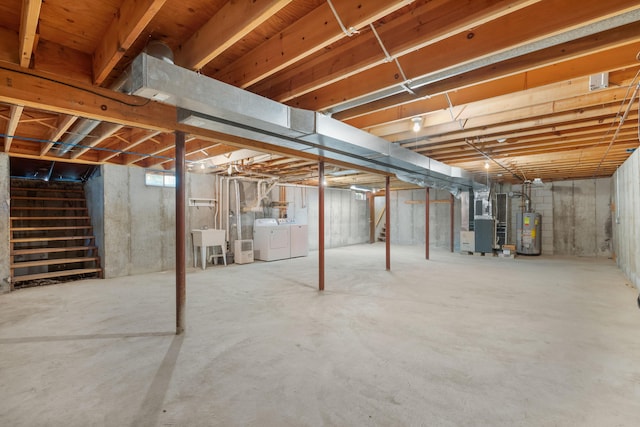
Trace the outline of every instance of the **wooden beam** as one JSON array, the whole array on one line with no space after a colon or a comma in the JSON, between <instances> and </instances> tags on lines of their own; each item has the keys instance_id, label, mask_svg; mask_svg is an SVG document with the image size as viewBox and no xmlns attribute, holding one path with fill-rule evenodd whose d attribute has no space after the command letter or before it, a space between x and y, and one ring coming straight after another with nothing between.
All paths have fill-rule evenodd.
<instances>
[{"instance_id":1,"label":"wooden beam","mask_svg":"<svg viewBox=\"0 0 640 427\"><path fill-rule=\"evenodd\" d=\"M100 43L93 55L93 80L96 85L102 84L116 65L140 35L164 4L166 0L125 0L118 11L106 34L102 38Z\"/></svg>"},{"instance_id":2,"label":"wooden beam","mask_svg":"<svg viewBox=\"0 0 640 427\"><path fill-rule=\"evenodd\" d=\"M213 77L219 80L244 88L262 80L340 39L346 37L327 2L322 2L322 4L278 34L270 38L260 45L217 73ZM369 0L365 2L358 0L343 0L334 3L337 12L346 28L352 27L358 29L397 10L405 5L408 1Z\"/></svg>"},{"instance_id":3,"label":"wooden beam","mask_svg":"<svg viewBox=\"0 0 640 427\"><path fill-rule=\"evenodd\" d=\"M61 115L58 121L57 127L51 130L48 137L49 142L43 145L40 151L40 156L45 156L54 145L67 131L76 121L78 118L78 116L70 115Z\"/></svg>"},{"instance_id":4,"label":"wooden beam","mask_svg":"<svg viewBox=\"0 0 640 427\"><path fill-rule=\"evenodd\" d=\"M36 40L36 33L42 2L42 0L22 0L22 8L20 30L19 34L20 48L20 65L25 68L29 67Z\"/></svg>"},{"instance_id":5,"label":"wooden beam","mask_svg":"<svg viewBox=\"0 0 640 427\"><path fill-rule=\"evenodd\" d=\"M186 68L199 70L216 57L240 40L273 15L289 4L292 0L242 0L238 1L229 1L183 45L176 58L176 63Z\"/></svg>"},{"instance_id":6,"label":"wooden beam","mask_svg":"<svg viewBox=\"0 0 640 427\"><path fill-rule=\"evenodd\" d=\"M12 105L10 108L10 115L8 123L6 127L4 142L4 152L10 152L11 144L21 116L25 107L17 105Z\"/></svg>"}]
</instances>

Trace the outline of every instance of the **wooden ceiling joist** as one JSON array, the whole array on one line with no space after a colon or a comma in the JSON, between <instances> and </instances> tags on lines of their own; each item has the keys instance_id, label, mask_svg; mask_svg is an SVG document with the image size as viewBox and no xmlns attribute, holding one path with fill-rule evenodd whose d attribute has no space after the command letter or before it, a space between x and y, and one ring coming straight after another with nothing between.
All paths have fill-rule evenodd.
<instances>
[{"instance_id":1,"label":"wooden ceiling joist","mask_svg":"<svg viewBox=\"0 0 640 427\"><path fill-rule=\"evenodd\" d=\"M164 4L166 0L125 0L121 6L107 32L102 39L100 44L93 54L93 76L94 84L101 85L126 52L133 44Z\"/></svg>"},{"instance_id":2,"label":"wooden ceiling joist","mask_svg":"<svg viewBox=\"0 0 640 427\"><path fill-rule=\"evenodd\" d=\"M4 142L4 151L8 153L10 151L12 142L21 116L23 112L24 108L23 106L12 105L10 109L10 114L8 122L6 128Z\"/></svg>"},{"instance_id":3,"label":"wooden ceiling joist","mask_svg":"<svg viewBox=\"0 0 640 427\"><path fill-rule=\"evenodd\" d=\"M36 34L42 2L42 0L22 0L22 8L20 30L19 34L20 50L20 66L27 68L29 67L32 55L36 42Z\"/></svg>"},{"instance_id":4,"label":"wooden ceiling joist","mask_svg":"<svg viewBox=\"0 0 640 427\"><path fill-rule=\"evenodd\" d=\"M225 4L220 11L195 33L181 48L177 55L176 63L186 68L199 70L216 57L256 28L274 14L289 4L293 0L279 0L275 1L267 0L243 0L239 1L230 1Z\"/></svg>"}]
</instances>

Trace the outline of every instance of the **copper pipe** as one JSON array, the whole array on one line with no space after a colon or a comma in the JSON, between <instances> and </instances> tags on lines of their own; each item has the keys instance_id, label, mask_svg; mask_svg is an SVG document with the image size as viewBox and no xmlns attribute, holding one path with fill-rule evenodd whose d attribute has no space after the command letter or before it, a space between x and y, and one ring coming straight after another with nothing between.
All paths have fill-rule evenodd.
<instances>
[{"instance_id":1,"label":"copper pipe","mask_svg":"<svg viewBox=\"0 0 640 427\"><path fill-rule=\"evenodd\" d=\"M425 259L429 260L430 240L430 188L426 186L425 211Z\"/></svg>"},{"instance_id":2,"label":"copper pipe","mask_svg":"<svg viewBox=\"0 0 640 427\"><path fill-rule=\"evenodd\" d=\"M185 254L186 242L185 205L186 195L185 184L185 132L175 131L175 149L176 161L175 165L176 173L176 197L175 201L176 215L176 335L183 333L185 329L185 312L186 290L186 258Z\"/></svg>"},{"instance_id":3,"label":"copper pipe","mask_svg":"<svg viewBox=\"0 0 640 427\"><path fill-rule=\"evenodd\" d=\"M324 162L320 160L319 165L318 193L319 225L319 275L319 291L324 291L325 271L325 258L324 249L325 243L324 220L325 211L324 206Z\"/></svg>"},{"instance_id":4,"label":"copper pipe","mask_svg":"<svg viewBox=\"0 0 640 427\"><path fill-rule=\"evenodd\" d=\"M386 257L386 269L388 272L391 268L390 249L390 245L391 237L390 230L391 226L390 221L390 180L389 176L386 176L385 181L385 235Z\"/></svg>"}]
</instances>

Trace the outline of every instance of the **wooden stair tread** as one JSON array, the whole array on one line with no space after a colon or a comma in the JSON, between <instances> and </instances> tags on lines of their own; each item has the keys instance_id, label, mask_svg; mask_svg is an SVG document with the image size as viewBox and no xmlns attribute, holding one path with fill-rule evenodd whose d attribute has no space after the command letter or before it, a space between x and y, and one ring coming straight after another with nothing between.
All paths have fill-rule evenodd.
<instances>
[{"instance_id":1,"label":"wooden stair tread","mask_svg":"<svg viewBox=\"0 0 640 427\"><path fill-rule=\"evenodd\" d=\"M90 239L94 239L94 236L63 236L61 237L42 237L26 238L22 238L10 239L10 243L19 243L38 242L53 241L76 240Z\"/></svg>"},{"instance_id":2,"label":"wooden stair tread","mask_svg":"<svg viewBox=\"0 0 640 427\"><path fill-rule=\"evenodd\" d=\"M100 268L88 268L84 269L78 269L62 271L42 273L32 274L20 276L16 276L11 279L12 283L15 283L25 281L42 279L68 276L85 274L92 273L98 273L103 270Z\"/></svg>"},{"instance_id":3,"label":"wooden stair tread","mask_svg":"<svg viewBox=\"0 0 640 427\"><path fill-rule=\"evenodd\" d=\"M90 216L13 216L9 218L12 220L44 220L42 221L53 220L57 221L60 220L78 220L82 219L83 220L90 219Z\"/></svg>"},{"instance_id":4,"label":"wooden stair tread","mask_svg":"<svg viewBox=\"0 0 640 427\"><path fill-rule=\"evenodd\" d=\"M17 268L23 268L41 266L60 264L67 264L83 262L90 262L98 260L98 257L77 257L75 258L64 258L54 259L56 258L38 260L26 261L18 262L11 264L10 268L14 269Z\"/></svg>"},{"instance_id":5,"label":"wooden stair tread","mask_svg":"<svg viewBox=\"0 0 640 427\"><path fill-rule=\"evenodd\" d=\"M18 249L12 250L10 254L11 256L50 253L68 252L79 251L97 250L97 246L71 246L69 247L46 247L26 249Z\"/></svg>"},{"instance_id":6,"label":"wooden stair tread","mask_svg":"<svg viewBox=\"0 0 640 427\"><path fill-rule=\"evenodd\" d=\"M50 211L71 210L88 210L88 208L86 207L76 207L78 206L70 207L54 207L32 206L15 206L11 205L11 210L31 210L29 211L38 210Z\"/></svg>"},{"instance_id":7,"label":"wooden stair tread","mask_svg":"<svg viewBox=\"0 0 640 427\"><path fill-rule=\"evenodd\" d=\"M57 188L23 187L10 187L11 192L18 191L18 192L25 191L34 191L53 192L80 193L84 194L84 189L77 189Z\"/></svg>"},{"instance_id":8,"label":"wooden stair tread","mask_svg":"<svg viewBox=\"0 0 640 427\"><path fill-rule=\"evenodd\" d=\"M43 227L12 227L10 231L49 231L70 230L86 229L90 229L93 227L90 225L81 225L79 226L65 226Z\"/></svg>"},{"instance_id":9,"label":"wooden stair tread","mask_svg":"<svg viewBox=\"0 0 640 427\"><path fill-rule=\"evenodd\" d=\"M11 196L12 201L13 200L27 200L50 201L85 201L85 198L76 198L56 197L52 197L30 196Z\"/></svg>"}]
</instances>

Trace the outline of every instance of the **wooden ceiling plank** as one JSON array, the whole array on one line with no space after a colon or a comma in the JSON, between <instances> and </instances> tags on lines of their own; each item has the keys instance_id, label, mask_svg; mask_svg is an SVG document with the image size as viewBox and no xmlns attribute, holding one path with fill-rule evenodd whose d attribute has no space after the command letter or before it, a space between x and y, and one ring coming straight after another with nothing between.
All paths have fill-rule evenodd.
<instances>
[{"instance_id":1,"label":"wooden ceiling plank","mask_svg":"<svg viewBox=\"0 0 640 427\"><path fill-rule=\"evenodd\" d=\"M246 88L268 77L290 65L305 58L336 41L346 36L340 27L329 5L325 2L277 35L272 37L213 76L215 78L242 88ZM391 13L407 4L407 0L392 2L381 0L371 0L364 2L357 0L341 0L336 6L337 11L346 28L352 28L359 29L366 25Z\"/></svg>"},{"instance_id":2,"label":"wooden ceiling plank","mask_svg":"<svg viewBox=\"0 0 640 427\"><path fill-rule=\"evenodd\" d=\"M176 64L190 69L199 70L221 53L240 40L273 15L289 4L292 0L242 0L238 1L229 1L182 46L176 57Z\"/></svg>"},{"instance_id":3,"label":"wooden ceiling plank","mask_svg":"<svg viewBox=\"0 0 640 427\"><path fill-rule=\"evenodd\" d=\"M38 22L40 15L42 0L22 0L22 8L20 29L19 36L19 47L20 63L21 67L28 68L30 64L36 41L36 34Z\"/></svg>"},{"instance_id":4,"label":"wooden ceiling plank","mask_svg":"<svg viewBox=\"0 0 640 427\"><path fill-rule=\"evenodd\" d=\"M390 56L396 58L440 41L462 31L472 28L540 1L534 0L506 1L502 0L468 1L462 8L459 0L442 0L423 3L409 13L403 14L378 26L376 30ZM252 86L251 91L281 102L286 102L291 99L320 88L377 65L387 60L374 33L367 29L349 43L345 43L319 55L311 60L289 68L273 76L269 80Z\"/></svg>"},{"instance_id":5,"label":"wooden ceiling plank","mask_svg":"<svg viewBox=\"0 0 640 427\"><path fill-rule=\"evenodd\" d=\"M10 106L10 116L6 128L4 142L4 151L8 153L10 150L13 139L22 114L25 106L15 105Z\"/></svg>"},{"instance_id":6,"label":"wooden ceiling plank","mask_svg":"<svg viewBox=\"0 0 640 427\"><path fill-rule=\"evenodd\" d=\"M40 151L40 156L45 156L55 144L67 131L77 120L79 116L69 115L62 115L58 120L57 127L51 130L47 139L49 142L43 145Z\"/></svg>"},{"instance_id":7,"label":"wooden ceiling plank","mask_svg":"<svg viewBox=\"0 0 640 427\"><path fill-rule=\"evenodd\" d=\"M164 4L166 0L125 0L114 19L107 32L102 39L100 44L93 53L93 76L94 84L101 85L126 52L133 44Z\"/></svg>"},{"instance_id":8,"label":"wooden ceiling plank","mask_svg":"<svg viewBox=\"0 0 640 427\"><path fill-rule=\"evenodd\" d=\"M17 32L1 27L0 28L0 61L16 64L19 64L20 56L17 48L15 47L19 46L19 36Z\"/></svg>"}]
</instances>

